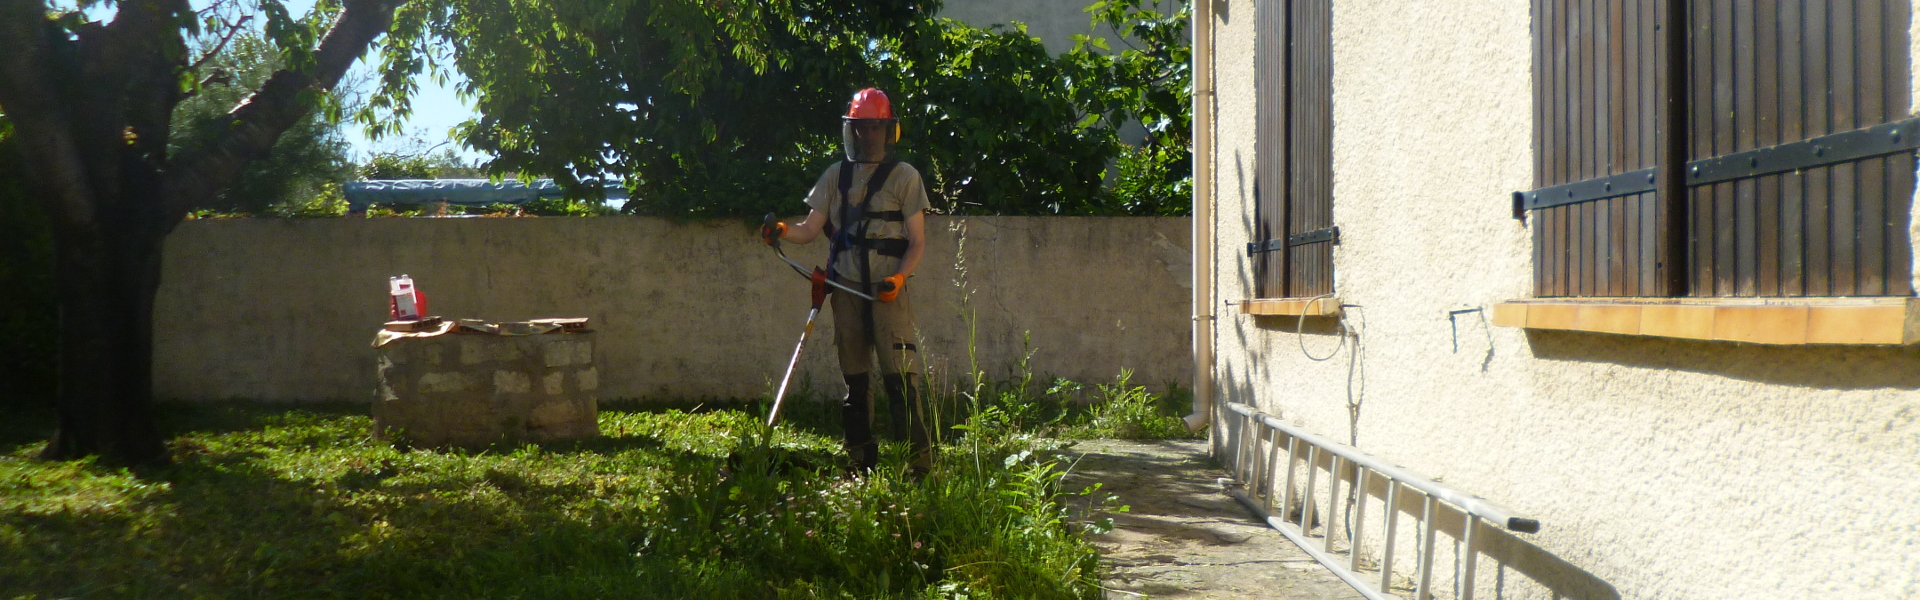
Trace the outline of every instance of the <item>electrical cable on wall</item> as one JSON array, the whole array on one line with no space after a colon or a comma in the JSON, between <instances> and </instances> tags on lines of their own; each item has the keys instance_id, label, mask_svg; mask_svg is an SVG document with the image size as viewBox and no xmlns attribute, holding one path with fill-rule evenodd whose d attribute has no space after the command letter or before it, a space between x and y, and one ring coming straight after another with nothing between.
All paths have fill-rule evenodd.
<instances>
[{"instance_id":1,"label":"electrical cable on wall","mask_svg":"<svg viewBox=\"0 0 1920 600\"><path fill-rule=\"evenodd\" d=\"M1330 298L1334 295L1329 293L1314 297L1305 303L1298 317L1296 329L1296 336L1301 352L1309 359L1316 362L1322 362L1335 357L1344 346L1348 332L1343 314L1335 314L1339 327L1339 344L1327 357L1317 357L1307 350L1304 340L1304 324L1308 315L1306 308L1316 306L1316 302Z\"/></svg>"},{"instance_id":2,"label":"electrical cable on wall","mask_svg":"<svg viewBox=\"0 0 1920 600\"><path fill-rule=\"evenodd\" d=\"M1358 305L1347 304L1342 306L1341 318L1342 328L1350 332L1354 339L1349 352L1349 371L1347 379L1347 406L1349 414L1349 446L1357 448L1357 430L1364 393L1364 376L1359 359L1362 349L1359 330L1352 329L1346 322L1347 308L1364 309ZM1355 486L1348 486L1344 524L1347 529L1349 538L1353 537L1353 508L1358 500ZM1356 379L1360 380L1361 392L1356 394ZM1359 313L1362 323L1361 329L1364 330L1364 311Z\"/></svg>"},{"instance_id":3,"label":"electrical cable on wall","mask_svg":"<svg viewBox=\"0 0 1920 600\"><path fill-rule=\"evenodd\" d=\"M1335 315L1339 341L1334 350L1324 357L1313 355L1305 346L1304 325L1307 315L1304 309L1298 317L1296 325L1296 340L1303 355L1311 361L1322 362L1336 358L1342 349L1347 350L1349 357L1349 366L1346 384L1346 405L1349 415L1349 446L1357 448L1358 423L1364 396L1364 381L1360 381L1360 389L1356 391L1356 380L1364 377L1359 360L1361 353L1361 330L1354 327L1347 319L1347 309L1364 309L1359 305L1342 303L1341 308ZM1346 526L1350 536L1352 532L1352 507L1357 502L1356 491L1349 485L1346 502ZM1307 301L1305 306L1311 307L1321 300L1332 298L1333 294L1323 294ZM1364 312L1360 312L1361 320L1364 328ZM1348 344L1348 337L1352 337L1352 343ZM1290 496L1294 490L1287 490Z\"/></svg>"},{"instance_id":4,"label":"electrical cable on wall","mask_svg":"<svg viewBox=\"0 0 1920 600\"><path fill-rule=\"evenodd\" d=\"M1363 309L1364 307L1354 304L1341 304L1341 310L1332 315L1336 318L1338 343L1331 353L1323 357L1313 355L1305 346L1304 325L1307 315L1304 309L1298 317L1296 327L1296 340L1303 355L1311 361L1322 362L1336 358L1343 348L1349 351L1349 371L1346 384L1346 400L1350 419L1349 428L1349 445L1357 448L1357 425L1360 409L1360 399L1355 392L1355 380L1358 370L1360 347L1360 331L1355 329L1347 319L1347 309ZM1322 300L1332 298L1334 294L1325 294L1309 299L1304 306L1310 307ZM1348 345L1348 337L1353 337L1352 344Z\"/></svg>"}]
</instances>

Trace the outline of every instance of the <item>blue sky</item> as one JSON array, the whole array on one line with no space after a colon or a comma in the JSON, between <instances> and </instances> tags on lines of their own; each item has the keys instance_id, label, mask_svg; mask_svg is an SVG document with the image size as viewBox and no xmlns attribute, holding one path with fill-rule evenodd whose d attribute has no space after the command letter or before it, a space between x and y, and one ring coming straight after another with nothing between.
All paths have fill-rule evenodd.
<instances>
[{"instance_id":1,"label":"blue sky","mask_svg":"<svg viewBox=\"0 0 1920 600\"><path fill-rule=\"evenodd\" d=\"M437 85L428 77L421 77L419 92L412 97L413 113L404 126L407 138L417 138L428 147L450 140L449 129L473 117L474 110L456 96L455 87L465 79L456 72L446 86ZM413 144L409 139L384 139L376 143L368 139L361 127L349 123L347 134L357 161L373 151L401 149ZM349 78L370 80L372 68L364 58L349 74ZM469 160L488 156L451 143L447 147L454 147ZM376 64L379 58L370 56Z\"/></svg>"}]
</instances>

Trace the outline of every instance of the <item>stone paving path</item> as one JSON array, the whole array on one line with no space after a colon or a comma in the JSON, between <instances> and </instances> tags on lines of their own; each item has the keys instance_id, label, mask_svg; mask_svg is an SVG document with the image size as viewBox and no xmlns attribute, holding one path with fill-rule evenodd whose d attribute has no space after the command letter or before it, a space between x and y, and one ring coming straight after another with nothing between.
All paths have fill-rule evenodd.
<instances>
[{"instance_id":1,"label":"stone paving path","mask_svg":"<svg viewBox=\"0 0 1920 600\"><path fill-rule=\"evenodd\" d=\"M1065 480L1065 489L1077 491L1095 482L1102 482L1104 494L1119 497L1111 506L1129 505L1130 513L1107 512L1116 525L1111 532L1094 537L1109 570L1104 583L1107 598L1231 599L1346 600L1363 598L1278 533L1252 518L1245 508L1220 491L1216 480L1226 475L1207 458L1205 441L1146 441L1087 440L1060 451L1065 460L1079 460ZM1085 504L1074 507L1076 514L1084 514Z\"/></svg>"}]
</instances>

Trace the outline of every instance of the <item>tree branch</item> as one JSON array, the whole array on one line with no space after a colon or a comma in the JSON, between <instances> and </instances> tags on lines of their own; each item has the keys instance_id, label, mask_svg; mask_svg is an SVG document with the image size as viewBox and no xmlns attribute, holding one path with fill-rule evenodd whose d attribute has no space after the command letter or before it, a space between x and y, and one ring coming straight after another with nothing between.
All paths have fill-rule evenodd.
<instances>
[{"instance_id":1,"label":"tree branch","mask_svg":"<svg viewBox=\"0 0 1920 600\"><path fill-rule=\"evenodd\" d=\"M394 10L403 0L347 0L336 22L319 43L311 70L283 69L274 73L261 88L227 114L234 125L213 142L176 158L164 185L163 211L172 218L177 218L233 180L249 161L269 150L282 132L306 117L313 108L302 93L310 90L323 93L330 90L376 38L391 27Z\"/></svg>"},{"instance_id":2,"label":"tree branch","mask_svg":"<svg viewBox=\"0 0 1920 600\"><path fill-rule=\"evenodd\" d=\"M226 28L226 32L217 43L207 50L198 58L190 62L185 68L188 72L197 71L208 62L217 57L244 26L252 20L252 15L244 15L233 23L221 18L222 25ZM231 83L231 74L223 68L215 68L213 72L201 78L194 88L182 93L178 99L181 103L195 96L207 86L216 83L227 85Z\"/></svg>"},{"instance_id":3,"label":"tree branch","mask_svg":"<svg viewBox=\"0 0 1920 600\"><path fill-rule=\"evenodd\" d=\"M196 70L210 60L216 57L245 25L251 21L253 15L245 15L233 23L227 23L222 19L223 25L227 26L227 31L217 43L200 57L188 64L187 70Z\"/></svg>"}]
</instances>

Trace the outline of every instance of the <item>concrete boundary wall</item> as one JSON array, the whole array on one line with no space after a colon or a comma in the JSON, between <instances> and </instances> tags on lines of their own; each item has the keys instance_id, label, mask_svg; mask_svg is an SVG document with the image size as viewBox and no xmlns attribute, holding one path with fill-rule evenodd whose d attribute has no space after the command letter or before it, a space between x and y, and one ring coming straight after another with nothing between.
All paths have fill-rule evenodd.
<instances>
[{"instance_id":1,"label":"concrete boundary wall","mask_svg":"<svg viewBox=\"0 0 1920 600\"><path fill-rule=\"evenodd\" d=\"M386 277L410 273L428 298L432 315L514 321L542 317L589 317L596 332L601 399L642 398L752 397L766 394L794 348L807 312L807 285L759 242L754 229L738 221L680 223L656 217L509 219L256 219L188 221L169 237L156 313L155 392L160 398L199 401L229 399L299 402L371 399L375 386L374 331L387 317ZM908 286L921 330L921 344L937 376L965 372L970 335L980 366L1001 377L1030 346L1035 371L1087 382L1109 380L1124 368L1136 371L1134 381L1153 386L1190 383L1188 318L1190 286L1187 218L939 217L929 219L929 256ZM842 393L830 314L823 314L796 375L830 394ZM804 264L824 264L825 243L788 248Z\"/></svg>"}]
</instances>

